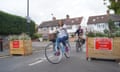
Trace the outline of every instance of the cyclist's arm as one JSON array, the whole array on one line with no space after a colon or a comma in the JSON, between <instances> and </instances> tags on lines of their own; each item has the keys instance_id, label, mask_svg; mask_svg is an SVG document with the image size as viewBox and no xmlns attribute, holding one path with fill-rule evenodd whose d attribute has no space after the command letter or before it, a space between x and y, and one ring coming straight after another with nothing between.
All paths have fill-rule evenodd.
<instances>
[{"instance_id":1,"label":"cyclist's arm","mask_svg":"<svg viewBox=\"0 0 120 72\"><path fill-rule=\"evenodd\" d=\"M78 34L79 31L77 29L76 32L74 33L75 37L77 33Z\"/></svg>"},{"instance_id":2,"label":"cyclist's arm","mask_svg":"<svg viewBox=\"0 0 120 72\"><path fill-rule=\"evenodd\" d=\"M81 29L82 31L81 30L81 35L83 35L83 29Z\"/></svg>"}]
</instances>

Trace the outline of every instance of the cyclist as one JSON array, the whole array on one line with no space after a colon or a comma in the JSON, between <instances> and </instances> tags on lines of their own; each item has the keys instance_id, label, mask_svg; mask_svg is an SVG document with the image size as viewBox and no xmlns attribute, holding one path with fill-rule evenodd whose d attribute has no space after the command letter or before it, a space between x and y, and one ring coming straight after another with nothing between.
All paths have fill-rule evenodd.
<instances>
[{"instance_id":1,"label":"cyclist","mask_svg":"<svg viewBox=\"0 0 120 72\"><path fill-rule=\"evenodd\" d=\"M85 39L83 37L83 28L82 30L81 26L79 26L75 33L76 36L76 33L78 37L77 38L82 40L82 44L86 43L85 42Z\"/></svg>"},{"instance_id":2,"label":"cyclist","mask_svg":"<svg viewBox=\"0 0 120 72\"><path fill-rule=\"evenodd\" d=\"M58 24L57 35L57 42L60 43L61 42L65 47L65 51L68 51L68 49L66 45L66 40L68 40L68 33L66 28L65 28L63 20L60 20Z\"/></svg>"}]
</instances>

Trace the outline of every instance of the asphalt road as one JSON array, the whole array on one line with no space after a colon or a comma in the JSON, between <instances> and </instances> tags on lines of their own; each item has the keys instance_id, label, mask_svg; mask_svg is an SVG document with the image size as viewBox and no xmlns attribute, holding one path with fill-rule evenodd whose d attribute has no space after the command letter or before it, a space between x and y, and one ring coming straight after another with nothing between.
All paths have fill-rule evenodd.
<instances>
[{"instance_id":1,"label":"asphalt road","mask_svg":"<svg viewBox=\"0 0 120 72\"><path fill-rule=\"evenodd\" d=\"M26 56L13 56L5 58L1 58L0 61L0 72L120 72L120 65L117 63L113 61L96 60L88 61L87 61L85 56L85 52L82 52L76 53L74 46L74 43L71 43L72 47L72 50L70 59L66 59L64 56L63 58L61 62L62 63L56 64L52 64L48 62L44 56L44 46L48 43L42 43L34 42L33 45L33 47L36 46L34 50L32 55ZM43 48L39 49L40 48L39 45Z\"/></svg>"}]
</instances>

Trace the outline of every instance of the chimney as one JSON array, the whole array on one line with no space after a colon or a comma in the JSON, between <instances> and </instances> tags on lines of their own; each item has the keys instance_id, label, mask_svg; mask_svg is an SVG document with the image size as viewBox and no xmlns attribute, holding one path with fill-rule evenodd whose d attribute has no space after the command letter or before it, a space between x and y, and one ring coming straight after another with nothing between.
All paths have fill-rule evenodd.
<instances>
[{"instance_id":1,"label":"chimney","mask_svg":"<svg viewBox=\"0 0 120 72\"><path fill-rule=\"evenodd\" d=\"M55 21L56 19L56 17L53 17L52 20Z\"/></svg>"},{"instance_id":2,"label":"chimney","mask_svg":"<svg viewBox=\"0 0 120 72\"><path fill-rule=\"evenodd\" d=\"M67 13L66 18L67 19L71 18L70 17Z\"/></svg>"},{"instance_id":3,"label":"chimney","mask_svg":"<svg viewBox=\"0 0 120 72\"><path fill-rule=\"evenodd\" d=\"M56 17L52 14L54 13L51 13L52 17L52 20L55 21L56 19Z\"/></svg>"}]
</instances>

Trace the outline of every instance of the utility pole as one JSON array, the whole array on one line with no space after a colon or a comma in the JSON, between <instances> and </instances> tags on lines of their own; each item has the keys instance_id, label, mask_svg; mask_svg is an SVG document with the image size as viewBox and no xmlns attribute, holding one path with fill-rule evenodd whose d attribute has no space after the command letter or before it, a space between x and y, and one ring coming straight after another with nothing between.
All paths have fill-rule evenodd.
<instances>
[{"instance_id":1,"label":"utility pole","mask_svg":"<svg viewBox=\"0 0 120 72\"><path fill-rule=\"evenodd\" d=\"M26 16L27 24L27 29L26 27L27 31L27 34L30 34L30 23L29 10L29 0L27 0L27 18Z\"/></svg>"}]
</instances>

